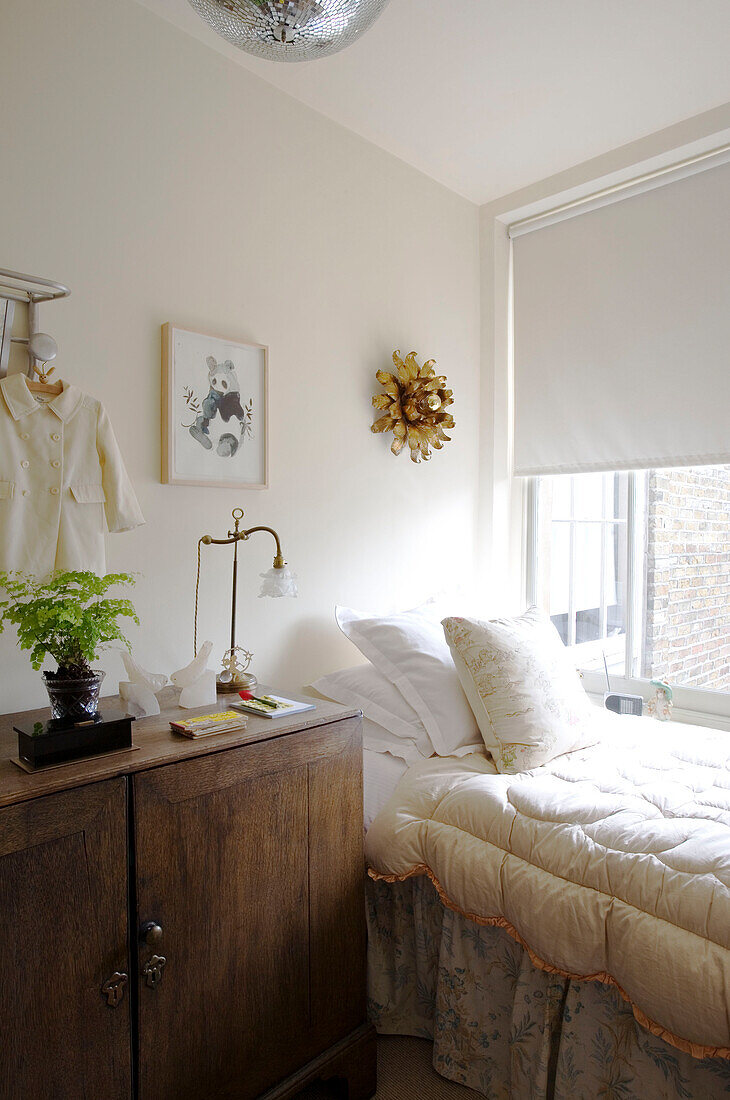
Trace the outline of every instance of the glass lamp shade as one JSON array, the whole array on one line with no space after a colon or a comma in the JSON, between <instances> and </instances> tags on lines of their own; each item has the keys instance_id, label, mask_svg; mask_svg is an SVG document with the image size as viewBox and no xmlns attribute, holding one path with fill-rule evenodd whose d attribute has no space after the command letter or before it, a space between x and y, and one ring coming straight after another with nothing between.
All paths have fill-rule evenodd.
<instances>
[{"instance_id":1,"label":"glass lamp shade","mask_svg":"<svg viewBox=\"0 0 730 1100\"><path fill-rule=\"evenodd\" d=\"M261 574L262 582L259 597L298 597L298 591L296 581L296 574L292 573L287 565L282 568L272 568Z\"/></svg>"},{"instance_id":2,"label":"glass lamp shade","mask_svg":"<svg viewBox=\"0 0 730 1100\"><path fill-rule=\"evenodd\" d=\"M192 6L217 34L240 49L267 60L294 62L329 56L350 45L372 25L390 0L189 0Z\"/></svg>"}]
</instances>

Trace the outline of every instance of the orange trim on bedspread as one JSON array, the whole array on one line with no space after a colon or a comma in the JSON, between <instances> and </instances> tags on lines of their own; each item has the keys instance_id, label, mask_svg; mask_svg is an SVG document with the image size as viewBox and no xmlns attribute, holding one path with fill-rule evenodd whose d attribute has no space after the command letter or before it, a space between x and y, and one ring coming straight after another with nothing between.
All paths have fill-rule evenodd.
<instances>
[{"instance_id":1,"label":"orange trim on bedspread","mask_svg":"<svg viewBox=\"0 0 730 1100\"><path fill-rule=\"evenodd\" d=\"M596 981L612 985L630 1006L638 1023L648 1031L681 1051L699 1059L716 1057L730 1059L730 1048L709 1046L695 1043L675 1035L651 1019L633 1002L628 994L611 975L605 972L590 974L578 974L553 966L538 956L525 941L515 927L503 917L484 917L463 910L449 898L436 876L426 864L415 866L404 875L389 875L378 873L368 866L368 874L373 880L394 883L422 875L429 877L437 891L442 902L446 907L479 925L500 927L524 948L534 966L542 971L578 981Z\"/></svg>"}]
</instances>

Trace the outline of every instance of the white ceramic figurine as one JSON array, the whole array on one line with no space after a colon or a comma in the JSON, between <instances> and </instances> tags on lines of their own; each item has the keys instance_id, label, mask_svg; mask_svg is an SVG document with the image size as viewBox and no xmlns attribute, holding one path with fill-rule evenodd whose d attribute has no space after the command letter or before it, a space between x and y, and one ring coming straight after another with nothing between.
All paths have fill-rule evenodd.
<instances>
[{"instance_id":1,"label":"white ceramic figurine","mask_svg":"<svg viewBox=\"0 0 730 1100\"><path fill-rule=\"evenodd\" d=\"M206 641L200 648L195 658L186 666L172 674L171 681L177 687L182 688L178 704L183 708L188 709L216 703L216 676L215 671L207 668L207 662L214 644L210 641Z\"/></svg>"},{"instance_id":2,"label":"white ceramic figurine","mask_svg":"<svg viewBox=\"0 0 730 1100\"><path fill-rule=\"evenodd\" d=\"M671 686L662 681L652 679L651 683L656 689L654 698L649 701L647 707L648 713L652 716L661 721L669 721L671 718L671 713L673 706Z\"/></svg>"},{"instance_id":3,"label":"white ceramic figurine","mask_svg":"<svg viewBox=\"0 0 730 1100\"><path fill-rule=\"evenodd\" d=\"M156 695L167 683L167 675L150 673L140 667L128 651L122 650L121 655L129 681L119 681L119 695L125 701L127 714L137 718L160 714L160 707Z\"/></svg>"}]
</instances>

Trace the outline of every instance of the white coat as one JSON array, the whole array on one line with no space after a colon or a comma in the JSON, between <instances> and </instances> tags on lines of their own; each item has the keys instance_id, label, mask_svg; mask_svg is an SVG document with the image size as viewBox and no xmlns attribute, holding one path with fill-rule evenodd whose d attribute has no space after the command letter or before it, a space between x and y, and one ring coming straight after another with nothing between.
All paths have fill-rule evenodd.
<instances>
[{"instance_id":1,"label":"white coat","mask_svg":"<svg viewBox=\"0 0 730 1100\"><path fill-rule=\"evenodd\" d=\"M53 570L91 570L102 575L105 571L104 512L110 532L123 531L145 523L126 470L107 413L98 401L65 382L61 393L51 400L39 402L28 388L25 374L14 374L0 380L0 548L0 571L17 570L43 577Z\"/></svg>"}]
</instances>

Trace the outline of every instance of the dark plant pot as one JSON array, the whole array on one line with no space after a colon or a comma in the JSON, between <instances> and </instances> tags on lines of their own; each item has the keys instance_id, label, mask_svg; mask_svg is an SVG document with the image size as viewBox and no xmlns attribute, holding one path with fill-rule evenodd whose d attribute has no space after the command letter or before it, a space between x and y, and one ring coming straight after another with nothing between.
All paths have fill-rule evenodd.
<instances>
[{"instance_id":1,"label":"dark plant pot","mask_svg":"<svg viewBox=\"0 0 730 1100\"><path fill-rule=\"evenodd\" d=\"M103 671L95 670L90 677L75 679L62 679L48 673L42 673L50 703L52 719L71 723L94 719L97 713L101 685L105 675Z\"/></svg>"}]
</instances>

